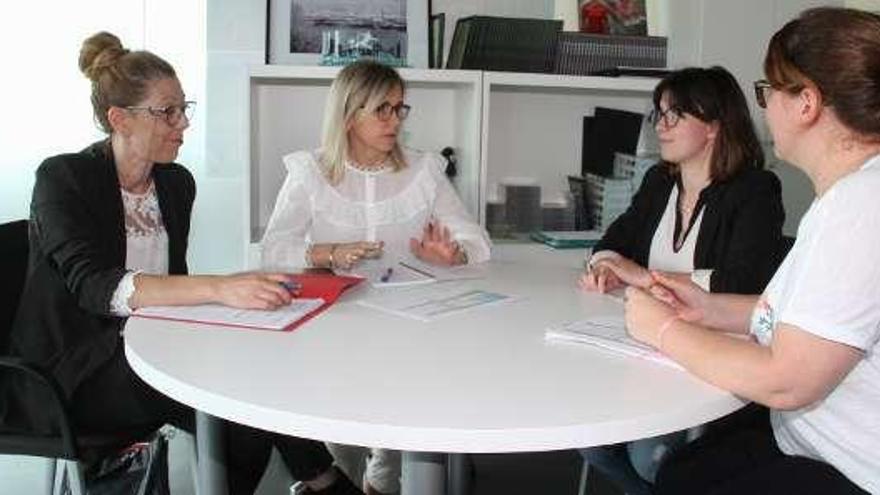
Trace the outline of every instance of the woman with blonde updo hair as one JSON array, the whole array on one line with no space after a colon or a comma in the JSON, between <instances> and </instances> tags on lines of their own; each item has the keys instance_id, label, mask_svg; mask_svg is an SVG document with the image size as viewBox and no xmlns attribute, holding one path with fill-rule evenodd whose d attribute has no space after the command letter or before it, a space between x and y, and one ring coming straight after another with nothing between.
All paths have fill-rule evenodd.
<instances>
[{"instance_id":1,"label":"woman with blonde updo hair","mask_svg":"<svg viewBox=\"0 0 880 495\"><path fill-rule=\"evenodd\" d=\"M293 281L281 273L255 273L220 276L187 276L186 251L195 191L193 175L175 161L195 103L187 100L171 65L151 52L126 50L115 35L103 31L84 40L78 66L92 82L91 98L95 120L108 137L78 152L49 157L38 167L31 205L29 269L10 339L11 352L49 371L58 382L75 426L84 433L118 435L120 442L133 441L168 423L190 428L194 411L152 389L135 375L124 358L122 333L126 319L134 309L145 306L217 303L240 308L273 309L290 303L291 295L281 284ZM306 493L349 494L362 493L332 466L332 458L321 443L229 424L227 448L229 493L252 493L261 477L273 446L277 447L294 477L306 483ZM5 384L2 423L53 432L56 427L43 406L49 399L33 384L9 380Z\"/></svg>"}]
</instances>

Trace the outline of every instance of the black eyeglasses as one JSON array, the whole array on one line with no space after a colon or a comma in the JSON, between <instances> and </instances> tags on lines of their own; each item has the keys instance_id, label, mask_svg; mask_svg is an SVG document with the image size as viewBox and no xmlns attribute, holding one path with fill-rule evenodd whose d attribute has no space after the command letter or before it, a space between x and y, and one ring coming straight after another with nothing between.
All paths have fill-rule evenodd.
<instances>
[{"instance_id":1,"label":"black eyeglasses","mask_svg":"<svg viewBox=\"0 0 880 495\"><path fill-rule=\"evenodd\" d=\"M392 105L388 102L384 102L375 109L375 114L380 121L387 121L391 118L392 114L396 114L399 120L404 121L409 114L411 107L401 102L396 105Z\"/></svg>"},{"instance_id":2,"label":"black eyeglasses","mask_svg":"<svg viewBox=\"0 0 880 495\"><path fill-rule=\"evenodd\" d=\"M764 79L758 80L753 83L754 87L755 97L757 103L760 108L766 108L767 104L767 91L773 88L772 84L768 81Z\"/></svg>"},{"instance_id":3,"label":"black eyeglasses","mask_svg":"<svg viewBox=\"0 0 880 495\"><path fill-rule=\"evenodd\" d=\"M683 112L677 108L671 107L664 111L658 108L653 109L648 116L648 120L651 125L655 126L662 121L663 125L667 128L671 128L675 127L683 116Z\"/></svg>"},{"instance_id":4,"label":"black eyeglasses","mask_svg":"<svg viewBox=\"0 0 880 495\"><path fill-rule=\"evenodd\" d=\"M142 106L129 106L124 108L130 111L147 111L151 115L158 118L163 118L169 125L174 126L178 124L184 116L188 122L191 121L196 103L195 101L187 101L180 105L169 105L164 107Z\"/></svg>"}]
</instances>

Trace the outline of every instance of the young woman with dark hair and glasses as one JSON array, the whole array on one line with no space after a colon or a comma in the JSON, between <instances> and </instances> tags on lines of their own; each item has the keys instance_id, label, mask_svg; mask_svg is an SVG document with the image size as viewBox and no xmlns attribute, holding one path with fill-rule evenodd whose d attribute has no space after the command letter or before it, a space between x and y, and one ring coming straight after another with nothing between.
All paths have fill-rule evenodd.
<instances>
[{"instance_id":1,"label":"young woman with dark hair and glasses","mask_svg":"<svg viewBox=\"0 0 880 495\"><path fill-rule=\"evenodd\" d=\"M778 264L784 216L779 180L772 173L763 170L764 157L754 130L744 95L732 75L721 67L683 69L670 74L659 83L653 94L654 109L649 118L658 135L661 151L661 162L648 171L628 210L612 223L594 250L579 284L584 290L604 292L628 285L645 289L653 283L649 270L664 270L677 279L693 281L706 290L755 294L762 290ZM685 441L685 431L617 445L582 450L587 461L631 495L650 493L652 480L664 452Z\"/></svg>"},{"instance_id":2,"label":"young woman with dark hair and glasses","mask_svg":"<svg viewBox=\"0 0 880 495\"><path fill-rule=\"evenodd\" d=\"M761 423L719 434L707 434L671 456L658 475L657 492L664 494L855 494L880 493L880 414L880 262L877 249L880 238L880 15L844 8L809 9L782 27L771 39L764 62L765 81L755 86L772 137L776 155L804 171L813 184L816 198L800 222L796 241L761 296L710 294L696 286L656 273L654 286L647 290L633 288L627 292L626 325L633 337L659 349L704 380L744 398L769 407L771 413Z\"/></svg>"},{"instance_id":3,"label":"young woman with dark hair and glasses","mask_svg":"<svg viewBox=\"0 0 880 495\"><path fill-rule=\"evenodd\" d=\"M79 152L49 157L38 167L31 205L30 268L10 340L12 352L52 373L60 385L78 432L128 437L157 429L168 422L191 430L194 417L193 410L157 392L137 377L125 359L122 333L127 316L142 306L216 303L242 308L273 309L291 302L291 294L283 286L290 277L280 273L256 273L219 276L187 276L186 252L196 185L189 170L174 162L189 124L194 103L186 100L174 70L166 61L150 52L125 50L117 37L104 31L85 40L80 53L80 69L91 81L94 118L109 137ZM289 437L230 423L227 428L228 491L235 494L252 493L262 476L273 447L277 447L294 478L304 481L310 493L350 495L363 493L332 466L332 458L321 442ZM53 431L55 418L45 417L44 398L39 389L17 381L6 383L2 422Z\"/></svg>"}]
</instances>

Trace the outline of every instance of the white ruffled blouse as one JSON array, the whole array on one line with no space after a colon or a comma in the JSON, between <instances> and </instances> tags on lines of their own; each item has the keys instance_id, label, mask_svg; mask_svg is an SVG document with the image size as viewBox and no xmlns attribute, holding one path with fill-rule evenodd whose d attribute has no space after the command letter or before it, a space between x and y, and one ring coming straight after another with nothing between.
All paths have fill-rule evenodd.
<instances>
[{"instance_id":1,"label":"white ruffled blouse","mask_svg":"<svg viewBox=\"0 0 880 495\"><path fill-rule=\"evenodd\" d=\"M406 258L409 253L410 238L420 239L426 222L433 219L449 229L453 238L465 249L470 263L488 260L490 255L490 243L487 233L470 216L443 172L445 164L439 155L404 149L407 166L396 172L388 166L368 172L347 163L342 180L334 186L326 179L319 164L319 151L302 151L289 154L282 159L289 173L280 191L261 244L263 269L289 271L308 267L306 253L309 245L314 244L365 241L384 241L384 257Z\"/></svg>"}]
</instances>

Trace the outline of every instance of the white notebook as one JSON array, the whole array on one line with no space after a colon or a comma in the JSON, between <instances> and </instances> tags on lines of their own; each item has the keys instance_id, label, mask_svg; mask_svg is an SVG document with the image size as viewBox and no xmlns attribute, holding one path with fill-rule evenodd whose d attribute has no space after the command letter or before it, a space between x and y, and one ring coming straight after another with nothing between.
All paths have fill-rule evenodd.
<instances>
[{"instance_id":1,"label":"white notebook","mask_svg":"<svg viewBox=\"0 0 880 495\"><path fill-rule=\"evenodd\" d=\"M545 340L550 341L577 343L587 345L609 352L621 355L636 357L679 369L683 369L679 364L662 354L652 347L637 341L628 336L623 317L607 316L598 316L583 320L573 321L549 328L545 333Z\"/></svg>"}]
</instances>

